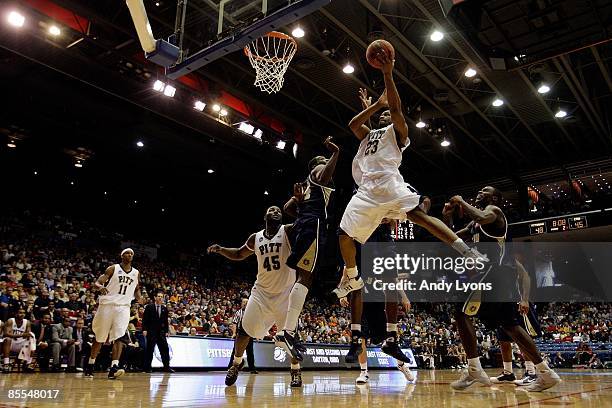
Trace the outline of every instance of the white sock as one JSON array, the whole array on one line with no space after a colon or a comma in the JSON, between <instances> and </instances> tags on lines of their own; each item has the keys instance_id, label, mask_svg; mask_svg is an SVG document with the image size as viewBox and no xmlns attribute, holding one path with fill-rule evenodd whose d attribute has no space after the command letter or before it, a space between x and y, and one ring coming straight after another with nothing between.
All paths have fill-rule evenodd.
<instances>
[{"instance_id":1,"label":"white sock","mask_svg":"<svg viewBox=\"0 0 612 408\"><path fill-rule=\"evenodd\" d=\"M298 322L299 316L303 308L304 303L309 290L307 287L300 283L295 283L290 293L289 298L289 302L285 325L283 329L291 333L292 333L296 330Z\"/></svg>"},{"instance_id":2,"label":"white sock","mask_svg":"<svg viewBox=\"0 0 612 408\"><path fill-rule=\"evenodd\" d=\"M468 361L468 367L471 368L479 370L482 370L481 362L479 357L475 357L477 358L469 358Z\"/></svg>"},{"instance_id":3,"label":"white sock","mask_svg":"<svg viewBox=\"0 0 612 408\"><path fill-rule=\"evenodd\" d=\"M509 362L503 361L503 368L505 372L512 373L513 371L512 366L512 362Z\"/></svg>"},{"instance_id":4,"label":"white sock","mask_svg":"<svg viewBox=\"0 0 612 408\"><path fill-rule=\"evenodd\" d=\"M358 270L356 266L351 268L346 268L346 272L349 279L352 278L356 278L358 275Z\"/></svg>"},{"instance_id":5,"label":"white sock","mask_svg":"<svg viewBox=\"0 0 612 408\"><path fill-rule=\"evenodd\" d=\"M118 366L119 364L119 360L112 360L111 366Z\"/></svg>"},{"instance_id":6,"label":"white sock","mask_svg":"<svg viewBox=\"0 0 612 408\"><path fill-rule=\"evenodd\" d=\"M299 370L300 368L300 364L298 363L295 364L291 363L291 370Z\"/></svg>"},{"instance_id":7,"label":"white sock","mask_svg":"<svg viewBox=\"0 0 612 408\"><path fill-rule=\"evenodd\" d=\"M550 371L550 369L547 364L546 361L543 360L542 362L535 365L538 371L542 373Z\"/></svg>"},{"instance_id":8,"label":"white sock","mask_svg":"<svg viewBox=\"0 0 612 408\"><path fill-rule=\"evenodd\" d=\"M367 366L367 361L363 363L360 363L360 367L362 369L360 370L367 371L368 365Z\"/></svg>"},{"instance_id":9,"label":"white sock","mask_svg":"<svg viewBox=\"0 0 612 408\"><path fill-rule=\"evenodd\" d=\"M387 332L397 332L397 323L386 323L386 328Z\"/></svg>"},{"instance_id":10,"label":"white sock","mask_svg":"<svg viewBox=\"0 0 612 408\"><path fill-rule=\"evenodd\" d=\"M360 331L361 331L361 324L352 324L350 325L351 330Z\"/></svg>"},{"instance_id":11,"label":"white sock","mask_svg":"<svg viewBox=\"0 0 612 408\"><path fill-rule=\"evenodd\" d=\"M95 364L95 360L97 359L93 358L89 358L88 363L89 364L91 365Z\"/></svg>"},{"instance_id":12,"label":"white sock","mask_svg":"<svg viewBox=\"0 0 612 408\"><path fill-rule=\"evenodd\" d=\"M535 374L535 366L533 362L525 360L525 368L528 374Z\"/></svg>"},{"instance_id":13,"label":"white sock","mask_svg":"<svg viewBox=\"0 0 612 408\"><path fill-rule=\"evenodd\" d=\"M465 256L465 255L470 253L472 251L471 250L467 244L460 238L459 238L451 244L451 247L461 254Z\"/></svg>"},{"instance_id":14,"label":"white sock","mask_svg":"<svg viewBox=\"0 0 612 408\"><path fill-rule=\"evenodd\" d=\"M235 365L240 365L242 363L243 359L243 357L234 356L233 363Z\"/></svg>"}]
</instances>

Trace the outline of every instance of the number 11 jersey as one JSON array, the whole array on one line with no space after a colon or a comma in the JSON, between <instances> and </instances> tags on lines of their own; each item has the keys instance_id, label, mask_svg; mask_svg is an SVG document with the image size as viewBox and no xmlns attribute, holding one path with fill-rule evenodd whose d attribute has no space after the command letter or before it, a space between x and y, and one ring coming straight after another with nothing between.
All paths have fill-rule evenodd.
<instances>
[{"instance_id":1,"label":"number 11 jersey","mask_svg":"<svg viewBox=\"0 0 612 408\"><path fill-rule=\"evenodd\" d=\"M296 282L296 275L295 270L286 265L287 259L291 253L291 249L288 236L283 224L276 234L270 238L266 237L265 230L259 231L255 236L255 246L253 249L257 257L258 271L256 281L254 286L259 290L272 294L284 292Z\"/></svg>"},{"instance_id":2,"label":"number 11 jersey","mask_svg":"<svg viewBox=\"0 0 612 408\"><path fill-rule=\"evenodd\" d=\"M119 264L115 264L113 274L105 287L108 291L108 295L101 295L99 298L99 304L125 305L129 306L134 298L134 292L138 283L139 271L135 268L132 267L129 272L124 271Z\"/></svg>"}]
</instances>

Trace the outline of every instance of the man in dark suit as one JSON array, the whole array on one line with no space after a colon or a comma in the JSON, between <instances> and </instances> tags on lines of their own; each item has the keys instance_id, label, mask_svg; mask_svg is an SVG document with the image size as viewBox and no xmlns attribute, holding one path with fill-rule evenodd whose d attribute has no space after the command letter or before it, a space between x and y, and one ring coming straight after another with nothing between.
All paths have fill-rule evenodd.
<instances>
[{"instance_id":1,"label":"man in dark suit","mask_svg":"<svg viewBox=\"0 0 612 408\"><path fill-rule=\"evenodd\" d=\"M36 337L37 348L36 353L39 367L42 372L49 372L49 361L52 355L51 352L52 335L51 318L48 313L44 313L39 324L32 325L32 331Z\"/></svg>"},{"instance_id":2,"label":"man in dark suit","mask_svg":"<svg viewBox=\"0 0 612 408\"><path fill-rule=\"evenodd\" d=\"M72 333L72 337L75 341L75 347L76 367L83 368L83 357L90 355L91 348L91 344L92 340L90 338L91 333L88 329L84 327L84 319L80 318L77 321Z\"/></svg>"},{"instance_id":3,"label":"man in dark suit","mask_svg":"<svg viewBox=\"0 0 612 408\"><path fill-rule=\"evenodd\" d=\"M153 357L155 345L157 345L161 356L165 372L175 372L170 367L170 361L168 345L166 338L168 335L168 312L167 307L163 304L164 300L164 293L158 292L155 297L155 304L148 304L145 308L142 321L143 334L146 339L146 350L143 371L147 372L151 372L151 365Z\"/></svg>"}]
</instances>

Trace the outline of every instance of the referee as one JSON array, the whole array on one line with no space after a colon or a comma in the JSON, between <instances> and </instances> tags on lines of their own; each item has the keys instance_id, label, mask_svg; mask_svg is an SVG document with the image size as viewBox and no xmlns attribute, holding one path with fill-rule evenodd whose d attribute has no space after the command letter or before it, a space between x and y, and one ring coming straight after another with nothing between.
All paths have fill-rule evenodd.
<instances>
[{"instance_id":1,"label":"referee","mask_svg":"<svg viewBox=\"0 0 612 408\"><path fill-rule=\"evenodd\" d=\"M258 374L258 371L256 370L255 363L253 348L253 338L250 338L249 342L246 349L248 367L251 374ZM243 298L241 302L241 307L236 313L232 321L234 328L233 333L235 338L239 325L241 324L241 320L248 301L248 298ZM230 359L229 358L228 368L232 366L233 362L233 357L235 353L235 347L232 351Z\"/></svg>"}]
</instances>

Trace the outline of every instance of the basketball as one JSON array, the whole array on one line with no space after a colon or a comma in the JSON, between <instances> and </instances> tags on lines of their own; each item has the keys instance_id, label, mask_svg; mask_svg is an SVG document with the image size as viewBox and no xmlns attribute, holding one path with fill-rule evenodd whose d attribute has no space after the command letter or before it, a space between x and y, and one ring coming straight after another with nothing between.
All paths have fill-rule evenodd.
<instances>
[{"instance_id":1,"label":"basketball","mask_svg":"<svg viewBox=\"0 0 612 408\"><path fill-rule=\"evenodd\" d=\"M374 40L368 47L366 53L366 58L369 64L373 67L379 69L382 67L382 63L380 62L379 57L382 53L386 53L389 58L394 59L395 55L394 49L391 43L385 40Z\"/></svg>"}]
</instances>

